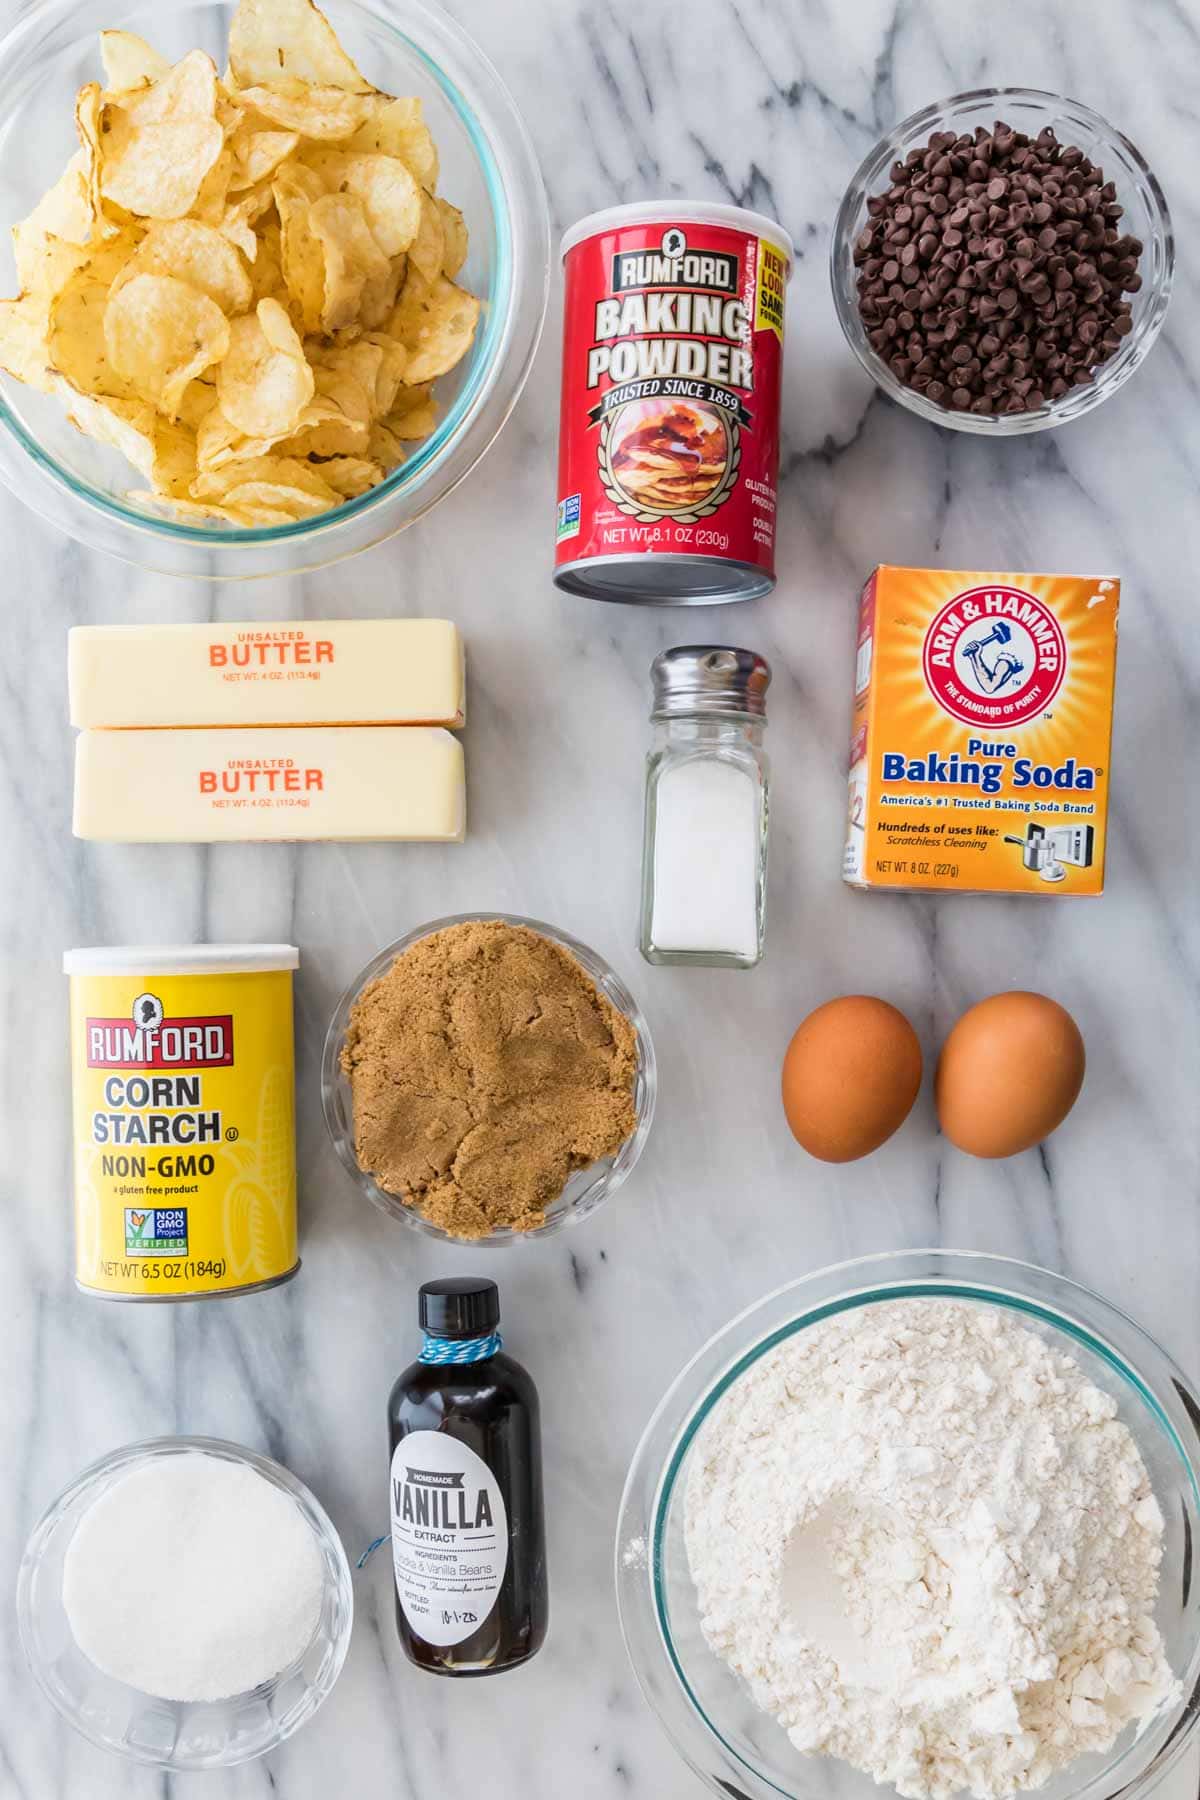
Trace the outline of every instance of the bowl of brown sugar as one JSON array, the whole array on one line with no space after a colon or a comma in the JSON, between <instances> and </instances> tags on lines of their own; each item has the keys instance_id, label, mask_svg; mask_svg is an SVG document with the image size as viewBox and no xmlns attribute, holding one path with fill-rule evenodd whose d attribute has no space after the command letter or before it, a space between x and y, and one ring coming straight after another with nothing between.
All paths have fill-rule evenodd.
<instances>
[{"instance_id":1,"label":"bowl of brown sugar","mask_svg":"<svg viewBox=\"0 0 1200 1800\"><path fill-rule=\"evenodd\" d=\"M657 1088L654 1052L645 1018L621 980L595 951L541 921L497 913L452 916L423 925L380 951L351 983L333 1015L323 1052L322 1095L326 1122L340 1159L375 1206L437 1239L499 1245L555 1231L588 1215L628 1177L640 1155L651 1125Z\"/></svg>"}]
</instances>

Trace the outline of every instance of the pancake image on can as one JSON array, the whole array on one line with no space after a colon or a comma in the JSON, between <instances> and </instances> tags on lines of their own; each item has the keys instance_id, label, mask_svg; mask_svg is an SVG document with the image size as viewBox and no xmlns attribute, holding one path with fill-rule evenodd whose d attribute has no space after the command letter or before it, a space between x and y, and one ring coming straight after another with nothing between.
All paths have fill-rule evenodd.
<instances>
[{"instance_id":1,"label":"pancake image on can","mask_svg":"<svg viewBox=\"0 0 1200 1800\"><path fill-rule=\"evenodd\" d=\"M77 1283L84 1292L126 1300L190 1299L246 1292L285 1280L298 1269L292 983L299 952L287 945L87 948L66 953L63 966L70 977Z\"/></svg>"},{"instance_id":2,"label":"pancake image on can","mask_svg":"<svg viewBox=\"0 0 1200 1800\"><path fill-rule=\"evenodd\" d=\"M623 510L627 502L633 514L669 514L681 520L702 516L699 508L716 509L728 488L730 475L736 472L727 424L715 407L680 401L634 401L619 409L617 416L606 422L607 436L604 452L613 490L609 495Z\"/></svg>"}]
</instances>

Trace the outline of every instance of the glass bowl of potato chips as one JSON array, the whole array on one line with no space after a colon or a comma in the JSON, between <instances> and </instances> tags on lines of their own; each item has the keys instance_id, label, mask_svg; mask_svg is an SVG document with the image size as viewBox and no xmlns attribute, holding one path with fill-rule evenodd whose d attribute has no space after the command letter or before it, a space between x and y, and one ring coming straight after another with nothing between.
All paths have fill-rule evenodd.
<instances>
[{"instance_id":1,"label":"glass bowl of potato chips","mask_svg":"<svg viewBox=\"0 0 1200 1800\"><path fill-rule=\"evenodd\" d=\"M236 0L41 0L1 44L0 219L13 226L9 299L0 302L0 478L43 517L81 541L158 571L224 579L289 572L334 562L410 525L466 476L497 435L522 390L541 331L549 276L546 200L532 146L511 98L486 58L445 14L402 0Z\"/></svg>"}]
</instances>

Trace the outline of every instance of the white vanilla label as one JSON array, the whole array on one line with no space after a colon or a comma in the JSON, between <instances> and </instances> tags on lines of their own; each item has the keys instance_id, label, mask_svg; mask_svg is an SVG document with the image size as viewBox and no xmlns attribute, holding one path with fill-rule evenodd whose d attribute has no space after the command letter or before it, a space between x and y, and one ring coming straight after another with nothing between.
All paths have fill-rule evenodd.
<instances>
[{"instance_id":1,"label":"white vanilla label","mask_svg":"<svg viewBox=\"0 0 1200 1800\"><path fill-rule=\"evenodd\" d=\"M391 1529L395 1580L401 1608L414 1634L435 1646L455 1645L472 1635L493 1611L505 1574L508 1557L508 1521L503 1495L486 1463L471 1449L446 1433L419 1431L405 1436L394 1452L391 1469Z\"/></svg>"}]
</instances>

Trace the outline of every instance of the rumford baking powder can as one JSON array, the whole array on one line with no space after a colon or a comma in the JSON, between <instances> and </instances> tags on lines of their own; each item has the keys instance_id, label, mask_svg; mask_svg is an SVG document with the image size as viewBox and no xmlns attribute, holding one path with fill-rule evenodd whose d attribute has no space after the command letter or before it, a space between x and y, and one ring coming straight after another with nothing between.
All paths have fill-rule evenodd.
<instances>
[{"instance_id":1,"label":"rumford baking powder can","mask_svg":"<svg viewBox=\"0 0 1200 1800\"><path fill-rule=\"evenodd\" d=\"M742 600L766 593L773 587L785 292L794 254L787 232L764 216L735 207L671 201L617 207L585 217L564 236L564 334L555 581L562 589L594 598L655 603L699 603Z\"/></svg>"},{"instance_id":2,"label":"rumford baking powder can","mask_svg":"<svg viewBox=\"0 0 1200 1800\"><path fill-rule=\"evenodd\" d=\"M70 978L77 1284L88 1293L125 1300L176 1300L243 1292L285 1281L299 1267L297 1251L292 980L299 952L286 944L77 949L66 953L63 967Z\"/></svg>"}]
</instances>

